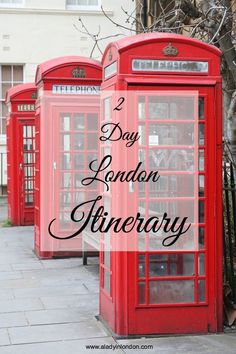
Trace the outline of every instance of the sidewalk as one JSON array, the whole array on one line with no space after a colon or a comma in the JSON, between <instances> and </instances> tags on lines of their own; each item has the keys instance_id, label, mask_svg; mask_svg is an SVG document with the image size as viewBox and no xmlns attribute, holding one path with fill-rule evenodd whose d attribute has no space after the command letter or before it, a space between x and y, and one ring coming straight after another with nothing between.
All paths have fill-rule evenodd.
<instances>
[{"instance_id":1,"label":"sidewalk","mask_svg":"<svg viewBox=\"0 0 236 354\"><path fill-rule=\"evenodd\" d=\"M98 258L89 258L89 266L83 267L81 258L39 261L33 252L33 227L11 227L9 228L0 228L0 354L68 354L113 352L118 353L147 353L167 354L200 353L221 354L236 353L236 333L217 335L170 337L126 340L114 340L99 321L95 317L98 313ZM86 349L86 345L140 345L140 350L136 349L113 349ZM153 350L141 350L141 345L154 345Z\"/></svg>"}]
</instances>

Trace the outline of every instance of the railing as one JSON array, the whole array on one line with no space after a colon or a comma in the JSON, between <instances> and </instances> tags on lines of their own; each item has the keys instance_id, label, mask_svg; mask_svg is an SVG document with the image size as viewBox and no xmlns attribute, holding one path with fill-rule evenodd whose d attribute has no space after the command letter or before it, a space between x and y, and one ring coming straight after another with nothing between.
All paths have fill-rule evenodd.
<instances>
[{"instance_id":1,"label":"railing","mask_svg":"<svg viewBox=\"0 0 236 354\"><path fill-rule=\"evenodd\" d=\"M6 175L7 161L7 153L5 152L0 152L0 196L6 196L7 192L6 191L7 179Z\"/></svg>"},{"instance_id":2,"label":"railing","mask_svg":"<svg viewBox=\"0 0 236 354\"><path fill-rule=\"evenodd\" d=\"M234 167L232 162L225 162L223 168L223 211L223 235L224 257L224 283L228 285L230 289L230 299L234 305L236 302L236 187L235 178L236 170Z\"/></svg>"}]
</instances>

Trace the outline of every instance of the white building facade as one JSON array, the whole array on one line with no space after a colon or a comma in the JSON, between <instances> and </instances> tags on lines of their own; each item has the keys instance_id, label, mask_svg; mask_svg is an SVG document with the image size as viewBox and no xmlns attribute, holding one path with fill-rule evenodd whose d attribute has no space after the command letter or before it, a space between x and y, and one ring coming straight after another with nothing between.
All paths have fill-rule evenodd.
<instances>
[{"instance_id":1,"label":"white building facade","mask_svg":"<svg viewBox=\"0 0 236 354\"><path fill-rule=\"evenodd\" d=\"M100 31L99 38L114 36L98 42L102 52L110 41L120 38L116 34L124 35L131 34L131 32L122 28L116 26L104 16L100 6L102 6L107 15L115 22L123 25L126 27L131 25L125 22L127 18L122 8L130 12L135 10L135 2L131 0L127 1L123 0L116 1L102 0L0 0L0 195L4 193L2 185L6 185L7 178L6 171L6 119L7 109L4 101L6 92L12 86L25 82L34 82L36 68L39 63L59 56L72 55L90 56L94 43L92 39L82 27L79 18L81 18L88 31L92 34L96 34ZM97 47L93 53L93 59L101 59L101 54Z\"/></svg>"}]
</instances>

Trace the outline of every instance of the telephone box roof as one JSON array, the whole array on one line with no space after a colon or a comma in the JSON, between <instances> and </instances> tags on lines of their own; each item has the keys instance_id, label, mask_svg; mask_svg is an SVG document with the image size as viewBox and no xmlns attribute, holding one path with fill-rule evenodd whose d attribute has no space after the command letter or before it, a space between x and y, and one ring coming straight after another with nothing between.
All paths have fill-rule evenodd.
<instances>
[{"instance_id":1,"label":"telephone box roof","mask_svg":"<svg viewBox=\"0 0 236 354\"><path fill-rule=\"evenodd\" d=\"M116 47L117 51L121 53L131 48L154 42L165 42L167 41L175 43L183 43L187 44L207 50L213 53L218 56L221 56L222 52L216 47L212 45L203 42L199 40L195 39L182 35L170 33L153 32L151 33L144 33L126 37L120 39L109 44L108 45L104 53L102 61L103 62L107 52L112 46Z\"/></svg>"},{"instance_id":2,"label":"telephone box roof","mask_svg":"<svg viewBox=\"0 0 236 354\"><path fill-rule=\"evenodd\" d=\"M86 65L98 68L98 69L102 70L101 64L99 61L85 57L79 56L64 56L62 57L55 58L44 62L38 65L37 68L35 79L36 84L49 73L59 68L69 66L74 64L75 65L83 64Z\"/></svg>"},{"instance_id":3,"label":"telephone box roof","mask_svg":"<svg viewBox=\"0 0 236 354\"><path fill-rule=\"evenodd\" d=\"M36 87L34 83L26 83L24 84L20 84L9 89L6 94L6 103L7 103L12 100L12 99L17 97L17 95L21 94L28 91L36 91Z\"/></svg>"}]
</instances>

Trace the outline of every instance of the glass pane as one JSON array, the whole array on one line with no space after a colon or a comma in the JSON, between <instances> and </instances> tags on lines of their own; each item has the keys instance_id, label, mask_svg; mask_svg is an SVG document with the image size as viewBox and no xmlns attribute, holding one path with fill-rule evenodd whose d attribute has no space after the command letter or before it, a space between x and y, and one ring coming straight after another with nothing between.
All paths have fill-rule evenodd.
<instances>
[{"instance_id":1,"label":"glass pane","mask_svg":"<svg viewBox=\"0 0 236 354\"><path fill-rule=\"evenodd\" d=\"M5 81L11 82L12 81L11 66L9 65L3 65L2 68L2 79L3 83Z\"/></svg>"},{"instance_id":2,"label":"glass pane","mask_svg":"<svg viewBox=\"0 0 236 354\"><path fill-rule=\"evenodd\" d=\"M64 134L63 136L62 134L63 144L62 142L63 146L63 150L66 151L70 151L70 135L68 134Z\"/></svg>"},{"instance_id":3,"label":"glass pane","mask_svg":"<svg viewBox=\"0 0 236 354\"><path fill-rule=\"evenodd\" d=\"M98 160L98 155L95 153L89 153L88 156L88 167L89 165L92 161Z\"/></svg>"},{"instance_id":4,"label":"glass pane","mask_svg":"<svg viewBox=\"0 0 236 354\"><path fill-rule=\"evenodd\" d=\"M145 98L144 96L140 96L138 99L138 119L145 119Z\"/></svg>"},{"instance_id":5,"label":"glass pane","mask_svg":"<svg viewBox=\"0 0 236 354\"><path fill-rule=\"evenodd\" d=\"M76 204L80 204L84 202L85 200L85 193L84 193L80 191L78 193L77 191L74 195L74 201ZM78 218L79 220L79 217Z\"/></svg>"},{"instance_id":6,"label":"glass pane","mask_svg":"<svg viewBox=\"0 0 236 354\"><path fill-rule=\"evenodd\" d=\"M89 115L88 113L88 131L97 131L98 129L98 114L94 113L90 113Z\"/></svg>"},{"instance_id":7,"label":"glass pane","mask_svg":"<svg viewBox=\"0 0 236 354\"><path fill-rule=\"evenodd\" d=\"M32 205L33 203L33 194L26 194L25 197L25 203L28 205Z\"/></svg>"},{"instance_id":8,"label":"glass pane","mask_svg":"<svg viewBox=\"0 0 236 354\"><path fill-rule=\"evenodd\" d=\"M109 270L110 266L110 252L108 251L104 251L104 264Z\"/></svg>"},{"instance_id":9,"label":"glass pane","mask_svg":"<svg viewBox=\"0 0 236 354\"><path fill-rule=\"evenodd\" d=\"M163 102L158 102L160 99L157 97L149 97L148 107L149 113L149 117L147 117L151 120L158 120L156 119L162 120L162 119L164 120L169 118L168 105L167 103Z\"/></svg>"},{"instance_id":10,"label":"glass pane","mask_svg":"<svg viewBox=\"0 0 236 354\"><path fill-rule=\"evenodd\" d=\"M193 151L189 150L183 150L185 149L177 150L161 149L157 150L151 149L149 151L149 168L150 170L154 170L158 168L159 170L164 169L178 171L188 171L193 170L194 158Z\"/></svg>"},{"instance_id":11,"label":"glass pane","mask_svg":"<svg viewBox=\"0 0 236 354\"><path fill-rule=\"evenodd\" d=\"M71 169L71 157L70 153L65 153L63 154L62 155L61 168L64 169Z\"/></svg>"},{"instance_id":12,"label":"glass pane","mask_svg":"<svg viewBox=\"0 0 236 354\"><path fill-rule=\"evenodd\" d=\"M204 248L205 240L204 242L205 236L205 228L203 227L199 227L199 247L200 249L204 249Z\"/></svg>"},{"instance_id":13,"label":"glass pane","mask_svg":"<svg viewBox=\"0 0 236 354\"><path fill-rule=\"evenodd\" d=\"M145 304L146 300L145 302L145 282L138 282L138 303L141 304Z\"/></svg>"},{"instance_id":14,"label":"glass pane","mask_svg":"<svg viewBox=\"0 0 236 354\"><path fill-rule=\"evenodd\" d=\"M204 302L205 300L205 280L199 280L198 283L198 296L199 302Z\"/></svg>"},{"instance_id":15,"label":"glass pane","mask_svg":"<svg viewBox=\"0 0 236 354\"><path fill-rule=\"evenodd\" d=\"M145 145L146 138L145 133L145 126L141 125L139 125L138 129L139 135L140 137L138 141L139 141L139 145Z\"/></svg>"},{"instance_id":16,"label":"glass pane","mask_svg":"<svg viewBox=\"0 0 236 354\"><path fill-rule=\"evenodd\" d=\"M109 97L105 99L104 100L104 120L110 120L111 118L111 98Z\"/></svg>"},{"instance_id":17,"label":"glass pane","mask_svg":"<svg viewBox=\"0 0 236 354\"><path fill-rule=\"evenodd\" d=\"M72 174L70 173L63 173L61 177L61 188L63 189L70 188L72 185Z\"/></svg>"},{"instance_id":18,"label":"glass pane","mask_svg":"<svg viewBox=\"0 0 236 354\"><path fill-rule=\"evenodd\" d=\"M5 102L1 102L2 106L2 116L5 117L7 116L8 110L7 106Z\"/></svg>"},{"instance_id":19,"label":"glass pane","mask_svg":"<svg viewBox=\"0 0 236 354\"><path fill-rule=\"evenodd\" d=\"M205 182L204 175L200 175L199 178L199 195L200 197L204 197L205 189Z\"/></svg>"},{"instance_id":20,"label":"glass pane","mask_svg":"<svg viewBox=\"0 0 236 354\"><path fill-rule=\"evenodd\" d=\"M75 154L74 157L74 168L78 170L83 170L85 165L84 160L84 156L81 155L83 154Z\"/></svg>"},{"instance_id":21,"label":"glass pane","mask_svg":"<svg viewBox=\"0 0 236 354\"><path fill-rule=\"evenodd\" d=\"M180 303L185 302L189 303L194 302L194 281L190 280L179 280L173 281L168 280L164 281L149 281L149 303L152 304L175 303Z\"/></svg>"},{"instance_id":22,"label":"glass pane","mask_svg":"<svg viewBox=\"0 0 236 354\"><path fill-rule=\"evenodd\" d=\"M74 176L74 187L77 188L83 188L83 185L81 183L82 179L86 178L85 177L84 173L82 172L78 173L75 173Z\"/></svg>"},{"instance_id":23,"label":"glass pane","mask_svg":"<svg viewBox=\"0 0 236 354\"><path fill-rule=\"evenodd\" d=\"M172 124L160 124L150 125L149 128L149 145L192 145L194 144L193 137L193 123L183 124L180 123L176 124L170 123Z\"/></svg>"},{"instance_id":24,"label":"glass pane","mask_svg":"<svg viewBox=\"0 0 236 354\"><path fill-rule=\"evenodd\" d=\"M21 66L13 66L13 81L16 82L16 81L19 82L23 82L23 67Z\"/></svg>"},{"instance_id":25,"label":"glass pane","mask_svg":"<svg viewBox=\"0 0 236 354\"><path fill-rule=\"evenodd\" d=\"M67 115L62 114L61 117L61 130L64 131L69 131L70 129L70 116L69 114Z\"/></svg>"},{"instance_id":26,"label":"glass pane","mask_svg":"<svg viewBox=\"0 0 236 354\"><path fill-rule=\"evenodd\" d=\"M154 120L173 120L177 119L184 120L194 120L194 99L189 97L188 98L184 97L171 96L167 97L157 97L153 96L148 98L149 119Z\"/></svg>"},{"instance_id":27,"label":"glass pane","mask_svg":"<svg viewBox=\"0 0 236 354\"><path fill-rule=\"evenodd\" d=\"M60 206L63 207L69 206L72 201L72 197L71 193L66 192L62 192L64 193L61 193L60 198Z\"/></svg>"},{"instance_id":28,"label":"glass pane","mask_svg":"<svg viewBox=\"0 0 236 354\"><path fill-rule=\"evenodd\" d=\"M205 125L203 124L199 124L199 145L202 146L204 145L205 131Z\"/></svg>"},{"instance_id":29,"label":"glass pane","mask_svg":"<svg viewBox=\"0 0 236 354\"><path fill-rule=\"evenodd\" d=\"M104 270L104 289L109 295L110 293L110 273Z\"/></svg>"},{"instance_id":30,"label":"glass pane","mask_svg":"<svg viewBox=\"0 0 236 354\"><path fill-rule=\"evenodd\" d=\"M138 276L141 277L145 277L145 255L139 255L138 258Z\"/></svg>"},{"instance_id":31,"label":"glass pane","mask_svg":"<svg viewBox=\"0 0 236 354\"><path fill-rule=\"evenodd\" d=\"M10 89L11 88L11 84L6 83L4 84L3 82L2 87L2 97L1 98L5 100L6 96L6 94L9 88Z\"/></svg>"},{"instance_id":32,"label":"glass pane","mask_svg":"<svg viewBox=\"0 0 236 354\"><path fill-rule=\"evenodd\" d=\"M199 171L204 171L205 155L205 153L203 149L202 149L200 150L199 151Z\"/></svg>"},{"instance_id":33,"label":"glass pane","mask_svg":"<svg viewBox=\"0 0 236 354\"><path fill-rule=\"evenodd\" d=\"M75 114L74 117L74 129L77 130L83 130L85 129L85 125L84 114Z\"/></svg>"},{"instance_id":34,"label":"glass pane","mask_svg":"<svg viewBox=\"0 0 236 354\"><path fill-rule=\"evenodd\" d=\"M1 122L2 124L2 129L1 127L2 131L2 133L0 130L0 134L3 133L1 134L6 134L6 118L0 118L1 120L0 124Z\"/></svg>"},{"instance_id":35,"label":"glass pane","mask_svg":"<svg viewBox=\"0 0 236 354\"><path fill-rule=\"evenodd\" d=\"M185 276L189 275L190 276L194 275L194 254L157 254L153 255L149 255L149 277L166 276Z\"/></svg>"},{"instance_id":36,"label":"glass pane","mask_svg":"<svg viewBox=\"0 0 236 354\"><path fill-rule=\"evenodd\" d=\"M204 213L204 201L199 201L199 223L204 223L205 216Z\"/></svg>"},{"instance_id":37,"label":"glass pane","mask_svg":"<svg viewBox=\"0 0 236 354\"><path fill-rule=\"evenodd\" d=\"M159 145L159 136L161 136L161 130L162 129L158 130L160 128L156 125L150 125L149 128L148 137L149 141L149 145Z\"/></svg>"},{"instance_id":38,"label":"glass pane","mask_svg":"<svg viewBox=\"0 0 236 354\"><path fill-rule=\"evenodd\" d=\"M77 150L81 150L85 149L85 141L84 134L82 133L77 133L75 134L74 135L74 149Z\"/></svg>"},{"instance_id":39,"label":"glass pane","mask_svg":"<svg viewBox=\"0 0 236 354\"><path fill-rule=\"evenodd\" d=\"M201 97L199 99L199 108L198 106L199 114L199 120L204 120L204 99L205 98Z\"/></svg>"},{"instance_id":40,"label":"glass pane","mask_svg":"<svg viewBox=\"0 0 236 354\"><path fill-rule=\"evenodd\" d=\"M91 150L96 150L98 147L98 139L97 134L88 134L88 149Z\"/></svg>"},{"instance_id":41,"label":"glass pane","mask_svg":"<svg viewBox=\"0 0 236 354\"><path fill-rule=\"evenodd\" d=\"M199 271L199 275L205 275L205 255L206 254L202 253L200 254L199 255L199 266L198 264Z\"/></svg>"}]
</instances>

